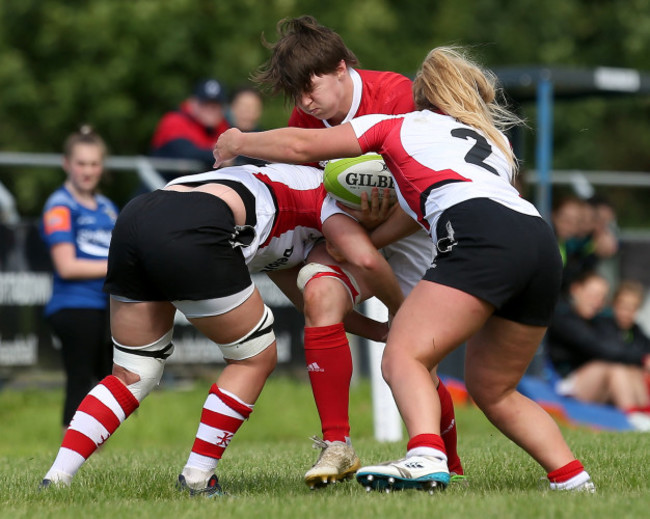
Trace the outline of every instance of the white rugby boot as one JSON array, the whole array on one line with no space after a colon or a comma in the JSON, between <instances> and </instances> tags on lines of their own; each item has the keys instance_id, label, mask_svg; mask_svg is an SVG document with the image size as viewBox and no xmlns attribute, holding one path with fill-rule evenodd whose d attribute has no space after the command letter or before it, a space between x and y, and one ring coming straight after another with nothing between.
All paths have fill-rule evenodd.
<instances>
[{"instance_id":1,"label":"white rugby boot","mask_svg":"<svg viewBox=\"0 0 650 519\"><path fill-rule=\"evenodd\" d=\"M360 460L351 445L345 442L336 441L332 442L323 440L316 436L309 438L314 442L313 447L322 449L318 459L311 469L307 471L304 477L305 483L312 489L326 486L330 483L334 483L352 478L361 465Z\"/></svg>"},{"instance_id":2,"label":"white rugby boot","mask_svg":"<svg viewBox=\"0 0 650 519\"><path fill-rule=\"evenodd\" d=\"M358 470L356 476L357 481L369 491L373 489L388 492L392 490L400 490L409 489L426 490L431 493L435 490L444 490L450 482L450 474L446 461L435 457L417 455L372 466L363 467Z\"/></svg>"}]
</instances>

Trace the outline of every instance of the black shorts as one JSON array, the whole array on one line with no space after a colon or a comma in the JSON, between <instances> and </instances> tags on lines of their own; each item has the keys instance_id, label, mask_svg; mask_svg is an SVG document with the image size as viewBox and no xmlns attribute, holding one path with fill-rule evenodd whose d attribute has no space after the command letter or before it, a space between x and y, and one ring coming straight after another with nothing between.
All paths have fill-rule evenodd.
<instances>
[{"instance_id":1,"label":"black shorts","mask_svg":"<svg viewBox=\"0 0 650 519\"><path fill-rule=\"evenodd\" d=\"M224 201L210 194L201 192L180 192L160 190L134 197L120 213L112 234L108 262L108 269L104 290L110 294L140 301L152 301L201 300L223 297L235 294L250 286L252 282L241 249L230 244L235 226L232 210Z\"/></svg>"},{"instance_id":2,"label":"black shorts","mask_svg":"<svg viewBox=\"0 0 650 519\"><path fill-rule=\"evenodd\" d=\"M491 200L482 198L465 201L444 211L437 224L437 255L431 267L425 274L423 279L458 289L475 296L491 304L496 308L495 315L527 325L545 326L549 324L560 289L562 273L562 263L555 237L549 225L541 218L522 214Z\"/></svg>"}]
</instances>

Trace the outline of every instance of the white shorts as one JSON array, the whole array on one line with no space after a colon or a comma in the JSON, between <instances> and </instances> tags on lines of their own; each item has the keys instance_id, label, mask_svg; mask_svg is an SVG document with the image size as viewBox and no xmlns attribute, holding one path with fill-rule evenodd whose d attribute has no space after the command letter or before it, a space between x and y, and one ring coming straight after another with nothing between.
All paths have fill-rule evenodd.
<instances>
[{"instance_id":1,"label":"white shorts","mask_svg":"<svg viewBox=\"0 0 650 519\"><path fill-rule=\"evenodd\" d=\"M237 293L227 296L201 300L175 300L170 302L189 319L215 316L224 314L236 308L245 302L253 293L255 289L255 285L251 283L247 288ZM121 302L130 303L138 303L145 301L131 299L123 296L111 295L111 298Z\"/></svg>"},{"instance_id":2,"label":"white shorts","mask_svg":"<svg viewBox=\"0 0 650 519\"><path fill-rule=\"evenodd\" d=\"M383 254L393 271L405 296L407 296L413 288L422 278L424 274L431 265L433 258L433 243L430 237L423 228L413 234L381 249Z\"/></svg>"},{"instance_id":3,"label":"white shorts","mask_svg":"<svg viewBox=\"0 0 650 519\"><path fill-rule=\"evenodd\" d=\"M424 229L420 229L411 235L385 247L381 251L394 272L404 295L408 295L413 288L421 279L433 261L433 243L430 237ZM338 207L335 200L328 195L323 204L321 215L323 221L335 214L343 214L357 220L344 210Z\"/></svg>"}]
</instances>

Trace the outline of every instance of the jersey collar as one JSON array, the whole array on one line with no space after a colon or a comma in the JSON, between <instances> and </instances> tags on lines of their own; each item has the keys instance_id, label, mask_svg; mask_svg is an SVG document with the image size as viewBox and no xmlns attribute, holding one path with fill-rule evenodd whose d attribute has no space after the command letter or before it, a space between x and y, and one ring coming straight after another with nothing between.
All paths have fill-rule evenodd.
<instances>
[{"instance_id":1,"label":"jersey collar","mask_svg":"<svg viewBox=\"0 0 650 519\"><path fill-rule=\"evenodd\" d=\"M348 68L349 73L353 83L353 96L350 109L344 120L339 124L343 124L348 122L355 117L358 111L361 101L363 86L362 80L360 75L354 68ZM332 127L326 119L323 124L327 127Z\"/></svg>"}]
</instances>

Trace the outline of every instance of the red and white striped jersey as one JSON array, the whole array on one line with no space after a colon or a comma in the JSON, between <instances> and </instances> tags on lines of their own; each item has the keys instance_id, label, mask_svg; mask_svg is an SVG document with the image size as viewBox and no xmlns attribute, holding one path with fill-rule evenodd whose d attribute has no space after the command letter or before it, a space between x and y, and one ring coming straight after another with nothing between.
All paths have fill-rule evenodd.
<instances>
[{"instance_id":1,"label":"red and white striped jersey","mask_svg":"<svg viewBox=\"0 0 650 519\"><path fill-rule=\"evenodd\" d=\"M426 110L398 116L373 114L354 119L351 123L363 152L373 151L381 154L395 179L398 200L403 209L421 224L436 241L435 231L437 220L444 210L466 200L476 198L488 198L524 214L539 216L538 212L532 204L522 198L512 184L513 172L505 156L496 145L475 128L464 124L449 116Z\"/></svg>"},{"instance_id":2,"label":"red and white striped jersey","mask_svg":"<svg viewBox=\"0 0 650 519\"><path fill-rule=\"evenodd\" d=\"M317 239L322 237L322 222L334 213L343 213L331 199L327 198L322 182L322 170L313 167L284 164L270 164L263 166L246 165L230 167L175 179L169 184L198 183L208 183L212 181L227 180L240 182L251 192L255 199L256 222L255 227L256 235L251 245L241 248L250 272L264 272L290 268L304 261Z\"/></svg>"}]
</instances>

